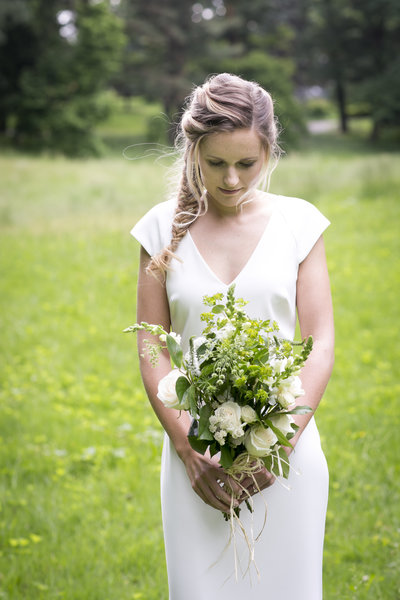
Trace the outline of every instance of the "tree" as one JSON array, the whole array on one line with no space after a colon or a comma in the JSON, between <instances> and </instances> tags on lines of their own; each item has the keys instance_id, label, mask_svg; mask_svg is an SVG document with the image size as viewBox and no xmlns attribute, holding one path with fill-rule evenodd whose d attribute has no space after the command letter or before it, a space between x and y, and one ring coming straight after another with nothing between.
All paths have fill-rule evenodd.
<instances>
[{"instance_id":1,"label":"tree","mask_svg":"<svg viewBox=\"0 0 400 600\"><path fill-rule=\"evenodd\" d=\"M113 84L119 93L125 96L143 96L150 101L161 101L165 113L169 121L173 121L184 99L192 85L189 63L199 50L199 29L192 20L192 5L184 0L125 0L120 4L119 13L124 19L128 43L125 49L122 71L113 80Z\"/></svg>"},{"instance_id":2,"label":"tree","mask_svg":"<svg viewBox=\"0 0 400 600\"><path fill-rule=\"evenodd\" d=\"M148 100L160 99L169 122L175 121L185 96L191 91L193 84L200 84L208 74L227 70L254 79L267 86L277 100L278 113L282 120L286 120L285 135L287 129L301 128L300 112L293 98L291 83L293 75L292 64L284 43L277 43L284 33L290 38L291 34L290 28L279 17L279 0L270 0L271 7L265 7L265 1L255 0L254 4L240 0L214 0L209 7L196 3L188 3L184 0L125 0L120 6L120 15L124 17L129 42L126 48L123 72L113 80L117 90L124 95L144 95ZM264 16L258 36L253 27L261 22L259 15ZM275 21L271 20L272 3L275 10Z\"/></svg>"},{"instance_id":3,"label":"tree","mask_svg":"<svg viewBox=\"0 0 400 600\"><path fill-rule=\"evenodd\" d=\"M110 12L109 6L103 2L94 3L87 0L74 0L69 3L69 10L65 10L65 2L41 0L20 0L15 4L9 0L6 7L0 15L2 36L0 42L2 53L0 61L1 78L0 82L3 129L12 123L12 140L21 147L59 149L68 154L81 154L96 150L96 141L93 135L93 127L104 115L105 107L100 98L100 94L119 65L118 61L124 42L121 21Z\"/></svg>"},{"instance_id":4,"label":"tree","mask_svg":"<svg viewBox=\"0 0 400 600\"><path fill-rule=\"evenodd\" d=\"M350 101L361 102L368 107L373 119L373 136L377 137L382 128L390 124L399 124L398 86L399 80L398 58L400 49L400 6L397 0L301 0L307 17L302 56L308 56L308 70L314 78L323 83L333 83L342 132L346 132L348 128L348 106Z\"/></svg>"}]
</instances>

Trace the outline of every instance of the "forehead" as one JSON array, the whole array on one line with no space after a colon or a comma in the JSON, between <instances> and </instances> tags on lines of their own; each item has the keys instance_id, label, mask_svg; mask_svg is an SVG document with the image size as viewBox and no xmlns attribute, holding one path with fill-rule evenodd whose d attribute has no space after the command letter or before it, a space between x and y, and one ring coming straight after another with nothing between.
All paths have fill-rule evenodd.
<instances>
[{"instance_id":1,"label":"forehead","mask_svg":"<svg viewBox=\"0 0 400 600\"><path fill-rule=\"evenodd\" d=\"M205 156L212 156L227 159L234 161L244 158L255 157L259 157L263 152L261 141L257 133L251 129L238 129L231 132L221 132L208 135L203 139L200 145L201 154Z\"/></svg>"}]
</instances>

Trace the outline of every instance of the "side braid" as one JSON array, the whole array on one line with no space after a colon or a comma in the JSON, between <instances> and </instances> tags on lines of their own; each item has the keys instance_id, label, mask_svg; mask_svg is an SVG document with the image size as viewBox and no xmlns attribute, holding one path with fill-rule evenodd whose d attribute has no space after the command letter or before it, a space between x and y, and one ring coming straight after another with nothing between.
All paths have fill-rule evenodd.
<instances>
[{"instance_id":1,"label":"side braid","mask_svg":"<svg viewBox=\"0 0 400 600\"><path fill-rule=\"evenodd\" d=\"M161 252L153 257L146 268L147 272L159 278L165 279L165 273L169 267L171 260L176 257L175 252L180 242L186 234L190 226L202 212L202 198L198 197L198 193L194 194L188 182L186 169L184 169L181 180L178 193L178 199L174 217L172 224L172 235L170 244L164 248Z\"/></svg>"}]
</instances>

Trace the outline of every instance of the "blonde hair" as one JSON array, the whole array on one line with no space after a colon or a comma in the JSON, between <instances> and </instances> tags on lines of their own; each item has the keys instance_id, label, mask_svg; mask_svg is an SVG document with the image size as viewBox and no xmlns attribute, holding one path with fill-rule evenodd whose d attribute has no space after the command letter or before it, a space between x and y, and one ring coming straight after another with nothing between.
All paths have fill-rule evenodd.
<instances>
[{"instance_id":1,"label":"blonde hair","mask_svg":"<svg viewBox=\"0 0 400 600\"><path fill-rule=\"evenodd\" d=\"M266 155L266 163L271 173L281 153L277 142L278 134L277 122L274 115L273 102L269 93L256 83L245 80L238 76L224 73L210 77L202 86L197 86L187 100L186 105L180 124L180 130L177 137L176 144L181 153L183 164L177 194L177 204L172 227L171 243L151 259L146 270L155 275L164 277L179 244L193 222L207 210L206 191L202 183L199 162L200 142L208 135L220 132L228 132L240 129L252 129L258 134ZM270 180L267 173L266 181Z\"/></svg>"}]
</instances>

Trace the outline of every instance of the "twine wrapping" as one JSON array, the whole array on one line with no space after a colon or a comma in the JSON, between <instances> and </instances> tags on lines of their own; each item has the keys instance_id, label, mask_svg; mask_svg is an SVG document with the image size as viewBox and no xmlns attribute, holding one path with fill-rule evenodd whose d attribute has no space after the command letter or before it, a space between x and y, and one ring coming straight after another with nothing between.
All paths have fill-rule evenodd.
<instances>
[{"instance_id":1,"label":"twine wrapping","mask_svg":"<svg viewBox=\"0 0 400 600\"><path fill-rule=\"evenodd\" d=\"M234 502L237 496L233 490L226 486L231 494L230 512L226 514L226 518L230 521L230 537L228 542L228 546L233 542L235 573L235 578L238 582L238 558L236 536L236 527L237 525L244 538L248 551L248 560L247 567L243 575L244 578L253 564L259 579L260 575L255 559L255 543L259 538L265 526L267 517L267 504L264 499L265 511L263 525L255 539L252 526L249 536L239 516L240 512L240 507L234 507ZM247 477L251 478L255 490L260 493L261 490L257 481L255 475L261 472L265 467L263 462L260 458L252 457L247 453L241 453L235 460L232 465L226 472L240 488L242 493L246 496L244 500L250 512L253 513L253 499L248 489L243 486L241 482Z\"/></svg>"}]
</instances>

